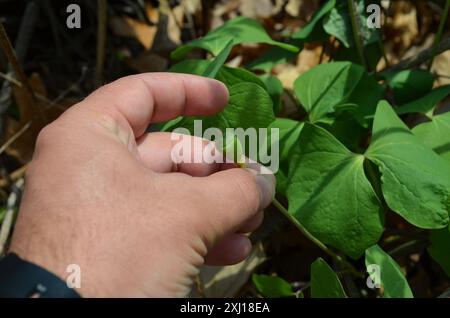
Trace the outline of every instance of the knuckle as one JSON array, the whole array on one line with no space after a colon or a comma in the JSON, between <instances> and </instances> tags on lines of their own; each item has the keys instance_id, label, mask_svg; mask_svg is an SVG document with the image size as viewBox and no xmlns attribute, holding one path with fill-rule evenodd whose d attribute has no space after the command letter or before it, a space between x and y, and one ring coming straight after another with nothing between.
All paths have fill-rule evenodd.
<instances>
[{"instance_id":1,"label":"knuckle","mask_svg":"<svg viewBox=\"0 0 450 318\"><path fill-rule=\"evenodd\" d=\"M38 134L36 141L36 148L40 148L46 145L52 141L55 137L56 133L55 132L54 124L50 124L42 128Z\"/></svg>"}]
</instances>

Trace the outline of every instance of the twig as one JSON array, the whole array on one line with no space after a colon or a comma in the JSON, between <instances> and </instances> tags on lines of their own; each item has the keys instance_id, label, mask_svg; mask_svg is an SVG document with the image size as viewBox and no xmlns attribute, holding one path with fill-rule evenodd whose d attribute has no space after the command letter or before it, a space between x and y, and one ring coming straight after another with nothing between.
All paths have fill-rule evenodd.
<instances>
[{"instance_id":1,"label":"twig","mask_svg":"<svg viewBox=\"0 0 450 318\"><path fill-rule=\"evenodd\" d=\"M210 24L210 18L209 9L210 9L209 5L210 5L208 0L201 0L202 16L202 36L204 36L208 33Z\"/></svg>"},{"instance_id":2,"label":"twig","mask_svg":"<svg viewBox=\"0 0 450 318\"><path fill-rule=\"evenodd\" d=\"M15 141L31 126L31 121L30 121L27 123L17 132L8 140L0 147L0 154L1 154Z\"/></svg>"},{"instance_id":3,"label":"twig","mask_svg":"<svg viewBox=\"0 0 450 318\"><path fill-rule=\"evenodd\" d=\"M35 92L35 97L39 100L44 102L48 104L43 106L44 110L55 106L63 110L67 109L58 103L69 93L82 83L85 78L88 68L84 66L80 75L79 79L64 90L54 99L50 100L45 96ZM22 84L19 81L7 74L0 72L0 77L1 77L10 82L18 87L22 88Z\"/></svg>"},{"instance_id":4,"label":"twig","mask_svg":"<svg viewBox=\"0 0 450 318\"><path fill-rule=\"evenodd\" d=\"M25 165L14 171L9 175L11 180L12 181L14 182L18 180L24 176L27 168L28 166L28 164ZM3 188L9 185L8 179L7 181L4 177L4 179L0 179L0 187Z\"/></svg>"},{"instance_id":5,"label":"twig","mask_svg":"<svg viewBox=\"0 0 450 318\"><path fill-rule=\"evenodd\" d=\"M397 64L382 71L381 74L382 75L386 73L394 71L398 71L406 69L413 68L422 64L428 60L433 56L433 48L429 48L422 51L414 57L409 58L401 61ZM435 50L435 56L440 54L445 51L450 49L450 37L447 37L441 41L437 46Z\"/></svg>"},{"instance_id":6,"label":"twig","mask_svg":"<svg viewBox=\"0 0 450 318\"><path fill-rule=\"evenodd\" d=\"M45 105L45 109L53 107L54 105L58 105L59 101L63 99L69 93L72 91L83 82L87 73L88 68L85 66L83 66L81 71L81 75L80 76L76 82L72 84L64 90L54 99L50 101L49 100L47 105Z\"/></svg>"},{"instance_id":7,"label":"twig","mask_svg":"<svg viewBox=\"0 0 450 318\"><path fill-rule=\"evenodd\" d=\"M60 58L64 56L64 47L62 44L61 38L58 31L59 29L58 20L53 11L52 6L50 2L50 0L43 0L42 3L43 9L49 20L56 49L57 54Z\"/></svg>"},{"instance_id":8,"label":"twig","mask_svg":"<svg viewBox=\"0 0 450 318\"><path fill-rule=\"evenodd\" d=\"M440 74L435 73L435 76L439 78L443 78L450 79L450 75L446 75Z\"/></svg>"},{"instance_id":9,"label":"twig","mask_svg":"<svg viewBox=\"0 0 450 318\"><path fill-rule=\"evenodd\" d=\"M190 39L195 39L196 37L196 33L194 20L192 15L188 10L184 9L184 13L186 17L187 23L189 27ZM184 3L183 1L182 5Z\"/></svg>"},{"instance_id":10,"label":"twig","mask_svg":"<svg viewBox=\"0 0 450 318\"><path fill-rule=\"evenodd\" d=\"M35 101L33 92L28 82L28 80L21 66L20 65L16 55L2 23L0 21L0 44L5 55L8 61L11 65L13 69L18 77L19 81L22 83L22 87L24 92L24 96L27 101L27 104L31 107L37 107ZM39 112L41 115L43 120L43 113Z\"/></svg>"},{"instance_id":11,"label":"twig","mask_svg":"<svg viewBox=\"0 0 450 318\"><path fill-rule=\"evenodd\" d=\"M319 59L319 64L322 64L326 49L326 44L327 46L328 41L324 41L322 44L322 48Z\"/></svg>"},{"instance_id":12,"label":"twig","mask_svg":"<svg viewBox=\"0 0 450 318\"><path fill-rule=\"evenodd\" d=\"M450 9L450 0L447 0L445 6L444 12L439 25L437 34L435 38L431 53L431 58L428 66L428 70L430 70L432 66L434 58L436 54L437 47L441 39L443 32L447 19Z\"/></svg>"},{"instance_id":13,"label":"twig","mask_svg":"<svg viewBox=\"0 0 450 318\"><path fill-rule=\"evenodd\" d=\"M29 43L33 33L34 27L39 16L39 7L34 1L29 2L25 10L21 23L16 41L14 50L9 50L15 52L17 61L19 65L25 56L28 48ZM1 89L0 96L0 116L8 109L11 104L11 89L10 82L4 82ZM12 76L14 70L11 64L7 69L7 73ZM4 35L7 39L6 33L6 31ZM2 128L0 124L0 132ZM1 125L1 119L0 122Z\"/></svg>"},{"instance_id":14,"label":"twig","mask_svg":"<svg viewBox=\"0 0 450 318\"><path fill-rule=\"evenodd\" d=\"M291 223L295 225L305 237L306 237L317 246L334 259L338 263L349 270L356 276L360 277L363 275L357 271L351 264L331 250L324 244L316 238L292 216L282 204L275 198L272 202L275 207L287 218L289 219Z\"/></svg>"},{"instance_id":15,"label":"twig","mask_svg":"<svg viewBox=\"0 0 450 318\"><path fill-rule=\"evenodd\" d=\"M411 253L414 251L419 248L423 248L430 244L429 243L429 242L422 240L412 240L398 246L390 251L389 250L389 254L393 257L398 257L401 255Z\"/></svg>"},{"instance_id":16,"label":"twig","mask_svg":"<svg viewBox=\"0 0 450 318\"><path fill-rule=\"evenodd\" d=\"M106 36L106 32L107 0L97 0L98 23L97 32L97 49L96 72L96 86L98 87L103 84L103 76L105 56Z\"/></svg>"},{"instance_id":17,"label":"twig","mask_svg":"<svg viewBox=\"0 0 450 318\"><path fill-rule=\"evenodd\" d=\"M8 198L7 203L7 208L0 230L0 255L3 255L5 251L5 247L9 237L13 223L16 206L19 200L20 194L21 194L21 190L24 184L24 178L20 178L12 187L11 192Z\"/></svg>"},{"instance_id":18,"label":"twig","mask_svg":"<svg viewBox=\"0 0 450 318\"><path fill-rule=\"evenodd\" d=\"M10 83L11 83L19 87L22 87L22 84L17 80L9 74L7 74L0 72L0 77L1 77Z\"/></svg>"},{"instance_id":19,"label":"twig","mask_svg":"<svg viewBox=\"0 0 450 318\"><path fill-rule=\"evenodd\" d=\"M390 67L390 63L387 57L385 49L381 38L379 38L377 42L383 58L385 63L386 67Z\"/></svg>"},{"instance_id":20,"label":"twig","mask_svg":"<svg viewBox=\"0 0 450 318\"><path fill-rule=\"evenodd\" d=\"M360 33L359 30L359 26L358 22L356 18L355 8L353 0L347 0L349 13L350 18L353 31L354 43L360 60L362 64L367 71L368 67L364 54L363 46L362 46Z\"/></svg>"}]
</instances>

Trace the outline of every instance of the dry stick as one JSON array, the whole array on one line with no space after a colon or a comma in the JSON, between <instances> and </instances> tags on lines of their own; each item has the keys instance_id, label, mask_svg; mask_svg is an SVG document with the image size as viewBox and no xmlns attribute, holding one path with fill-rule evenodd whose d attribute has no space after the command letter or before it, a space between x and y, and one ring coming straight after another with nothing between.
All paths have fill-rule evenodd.
<instances>
[{"instance_id":1,"label":"dry stick","mask_svg":"<svg viewBox=\"0 0 450 318\"><path fill-rule=\"evenodd\" d=\"M354 42L356 47L359 58L362 64L366 70L368 70L368 66L365 58L363 49L361 41L361 36L359 30L359 24L356 18L355 7L353 0L349 0L347 2L348 4L348 8L352 27L353 31Z\"/></svg>"},{"instance_id":2,"label":"dry stick","mask_svg":"<svg viewBox=\"0 0 450 318\"><path fill-rule=\"evenodd\" d=\"M33 91L29 85L28 80L16 57L14 50L8 37L5 29L2 23L0 21L0 43L3 51L8 61L11 65L17 76L19 80L22 84L24 89L24 95L28 103L34 107L36 107L34 99Z\"/></svg>"},{"instance_id":3,"label":"dry stick","mask_svg":"<svg viewBox=\"0 0 450 318\"><path fill-rule=\"evenodd\" d=\"M88 68L85 66L83 66L81 71L81 75L80 76L76 82L72 84L60 93L56 98L51 101L46 105L45 104L45 109L53 107L54 105L58 105L59 101L60 101L78 86L83 82L87 73ZM62 107L61 105L58 106Z\"/></svg>"},{"instance_id":4,"label":"dry stick","mask_svg":"<svg viewBox=\"0 0 450 318\"><path fill-rule=\"evenodd\" d=\"M96 76L95 74L96 83L97 88L103 84L103 76L105 57L106 35L107 6L107 0L97 0L98 23L97 32L97 49L96 72Z\"/></svg>"},{"instance_id":5,"label":"dry stick","mask_svg":"<svg viewBox=\"0 0 450 318\"><path fill-rule=\"evenodd\" d=\"M433 57L433 48L429 48L420 52L416 57L412 57L401 61L397 64L382 71L381 74L384 74L388 72L394 71L398 71L415 67L422 64L428 60ZM447 37L441 41L436 47L434 55L438 55L445 51L450 49L450 37Z\"/></svg>"},{"instance_id":6,"label":"dry stick","mask_svg":"<svg viewBox=\"0 0 450 318\"><path fill-rule=\"evenodd\" d=\"M7 209L0 230L0 255L3 255L5 251L5 247L9 237L11 230L13 222L15 209L19 199L21 190L24 184L24 180L25 179L21 178L12 186L12 190L8 198L7 203Z\"/></svg>"},{"instance_id":7,"label":"dry stick","mask_svg":"<svg viewBox=\"0 0 450 318\"><path fill-rule=\"evenodd\" d=\"M29 121L17 132L8 140L0 147L0 154L1 154L25 132L31 125L31 121Z\"/></svg>"},{"instance_id":8,"label":"dry stick","mask_svg":"<svg viewBox=\"0 0 450 318\"><path fill-rule=\"evenodd\" d=\"M44 102L48 104L43 106L44 110L55 106L63 110L67 110L64 106L59 104L59 100L60 101L77 86L81 84L84 79L87 72L87 68L83 68L82 73L80 77L77 82L72 84L63 91L54 99L50 100L45 96L35 92L35 97L39 100ZM0 72L0 77L1 77L10 82L18 87L22 88L22 84L19 81L12 77L7 74Z\"/></svg>"},{"instance_id":9,"label":"dry stick","mask_svg":"<svg viewBox=\"0 0 450 318\"><path fill-rule=\"evenodd\" d=\"M356 276L360 277L363 275L357 271L351 264L331 250L324 244L316 238L301 224L296 220L278 200L275 197L272 202L272 204L293 224L294 224L301 233L317 246L330 256L337 262L342 265Z\"/></svg>"},{"instance_id":10,"label":"dry stick","mask_svg":"<svg viewBox=\"0 0 450 318\"><path fill-rule=\"evenodd\" d=\"M437 34L432 48L431 57L428 67L428 70L430 70L432 66L434 58L436 54L436 49L441 39L443 32L447 19L450 9L450 0L447 0L445 6L444 12L439 25Z\"/></svg>"},{"instance_id":11,"label":"dry stick","mask_svg":"<svg viewBox=\"0 0 450 318\"><path fill-rule=\"evenodd\" d=\"M0 77L1 77L5 80L19 87L22 87L22 84L17 80L9 74L7 74L0 72Z\"/></svg>"},{"instance_id":12,"label":"dry stick","mask_svg":"<svg viewBox=\"0 0 450 318\"><path fill-rule=\"evenodd\" d=\"M384 33L382 32L380 32L380 37L377 42L379 48L381 52L383 58L385 62L386 67L390 67L390 64L386 54L386 51L382 41L382 37Z\"/></svg>"},{"instance_id":13,"label":"dry stick","mask_svg":"<svg viewBox=\"0 0 450 318\"><path fill-rule=\"evenodd\" d=\"M18 180L24 176L27 168L29 164L25 164L25 165L12 172L10 175L10 179L14 182ZM4 179L0 179L0 188L3 188L9 185L9 181Z\"/></svg>"},{"instance_id":14,"label":"dry stick","mask_svg":"<svg viewBox=\"0 0 450 318\"><path fill-rule=\"evenodd\" d=\"M26 54L29 43L33 33L34 27L38 19L39 15L39 6L35 2L31 1L27 5L24 13L22 19L16 40L15 44L14 49L17 59L19 63L22 61ZM0 116L8 109L11 104L11 88L9 82L4 82L1 88L0 105ZM8 75L13 75L13 71L10 65L7 68Z\"/></svg>"}]
</instances>

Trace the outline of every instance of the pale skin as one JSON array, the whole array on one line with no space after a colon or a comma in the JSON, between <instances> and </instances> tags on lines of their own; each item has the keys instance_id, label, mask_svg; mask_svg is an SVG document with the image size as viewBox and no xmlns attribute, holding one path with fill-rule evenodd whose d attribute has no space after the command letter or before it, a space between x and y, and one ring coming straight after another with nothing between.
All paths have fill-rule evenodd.
<instances>
[{"instance_id":1,"label":"pale skin","mask_svg":"<svg viewBox=\"0 0 450 318\"><path fill-rule=\"evenodd\" d=\"M145 133L149 124L168 120L181 115L211 115L222 110L228 102L228 91L221 82L192 75L150 73L127 77L100 88L81 102L73 106L58 119L43 129L38 138L34 155L26 174L26 184L10 250L26 260L42 266L64 280L67 276L66 268L70 264L78 264L81 269L81 288L76 291L84 297L177 297L187 295L196 274L202 264L219 265L235 264L245 259L252 250L247 233L254 231L262 221L262 210L270 204L275 190L275 179L272 174L264 175L230 164L210 163L188 163L174 164L170 154L173 143L169 133Z\"/></svg>"}]
</instances>

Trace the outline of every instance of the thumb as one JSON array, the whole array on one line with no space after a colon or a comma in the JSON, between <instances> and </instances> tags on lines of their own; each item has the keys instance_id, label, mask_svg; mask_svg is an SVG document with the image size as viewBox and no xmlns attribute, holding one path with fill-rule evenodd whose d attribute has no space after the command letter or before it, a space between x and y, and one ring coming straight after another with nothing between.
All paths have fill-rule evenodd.
<instances>
[{"instance_id":1,"label":"thumb","mask_svg":"<svg viewBox=\"0 0 450 318\"><path fill-rule=\"evenodd\" d=\"M208 214L216 231L215 235L222 236L237 231L244 223L249 221L253 217L257 216L258 212L267 207L273 199L275 192L275 177L268 169L258 164L253 164L245 169L236 168L220 171L200 179L202 183L208 206L211 208Z\"/></svg>"}]
</instances>

